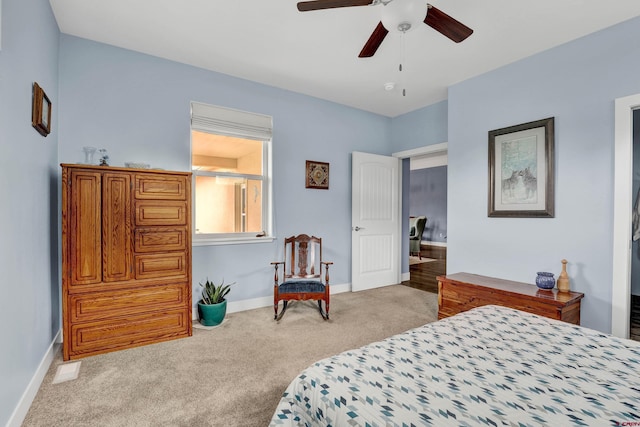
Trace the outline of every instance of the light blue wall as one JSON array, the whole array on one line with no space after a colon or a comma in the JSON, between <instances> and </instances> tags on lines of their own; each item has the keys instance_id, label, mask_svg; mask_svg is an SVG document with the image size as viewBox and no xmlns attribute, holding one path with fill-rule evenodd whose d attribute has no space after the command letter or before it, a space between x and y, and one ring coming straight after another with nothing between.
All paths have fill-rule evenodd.
<instances>
[{"instance_id":1,"label":"light blue wall","mask_svg":"<svg viewBox=\"0 0 640 427\"><path fill-rule=\"evenodd\" d=\"M396 117L391 120L391 152L395 153L440 143L447 142L448 103L446 100ZM402 216L404 220L402 226L402 261L401 272L406 275L409 271L409 234L408 219L410 215L409 208L410 189L409 185L410 177L410 164L407 158L403 163Z\"/></svg>"},{"instance_id":2,"label":"light blue wall","mask_svg":"<svg viewBox=\"0 0 640 427\"><path fill-rule=\"evenodd\" d=\"M606 332L611 331L614 125L614 98L640 93L640 45L630 41L640 39L640 19L635 19L466 81L449 88L449 196L448 273L463 271L533 283L536 271L561 272L561 259L567 258L572 289L585 293L582 309L582 325ZM555 116L555 190L555 219L487 218L488 146L488 131L552 116Z\"/></svg>"},{"instance_id":3,"label":"light blue wall","mask_svg":"<svg viewBox=\"0 0 640 427\"><path fill-rule=\"evenodd\" d=\"M351 223L351 151L362 151L389 155L390 125L391 119L325 101L134 52L62 34L60 41L60 93L62 104L60 119L60 162L77 162L83 160L82 147L88 145L107 148L113 165L122 165L126 161L145 161L156 167L175 170L188 170L190 166L189 133L190 129L189 102L193 100L273 116L274 130L273 144L275 232L278 240L274 243L197 247L193 248L193 279L195 296L201 291L197 283L207 278L237 283L228 300L233 301L272 296L272 262L282 257L282 238L303 232L323 237L323 257L334 262L331 271L331 283L350 284ZM330 162L330 190L305 189L304 179L305 160Z\"/></svg>"},{"instance_id":4,"label":"light blue wall","mask_svg":"<svg viewBox=\"0 0 640 427\"><path fill-rule=\"evenodd\" d=\"M401 206L402 216L401 214L402 222L402 241L401 264L401 274L409 274L409 236L410 232L409 223L409 206L410 184L410 159L408 158L403 159L401 164L402 170L402 191Z\"/></svg>"},{"instance_id":5,"label":"light blue wall","mask_svg":"<svg viewBox=\"0 0 640 427\"><path fill-rule=\"evenodd\" d=\"M412 170L410 174L409 207L409 216L427 216L427 221L426 225L422 238L423 241L439 242L446 242L447 230L447 166L436 167Z\"/></svg>"},{"instance_id":6,"label":"light blue wall","mask_svg":"<svg viewBox=\"0 0 640 427\"><path fill-rule=\"evenodd\" d=\"M398 152L440 143L447 142L448 122L448 101L444 100L435 104L416 110L394 118L391 123L391 130L392 152Z\"/></svg>"},{"instance_id":7,"label":"light blue wall","mask_svg":"<svg viewBox=\"0 0 640 427\"><path fill-rule=\"evenodd\" d=\"M2 225L0 266L2 295L0 302L1 343L0 358L0 425L7 424L60 327L58 265L58 195L56 174L57 166L58 130L57 118L59 110L57 56L58 48L58 28L47 0L2 0L2 31L0 57L0 186L0 221ZM32 85L34 81L40 84L53 104L52 133L44 138L31 127Z\"/></svg>"}]
</instances>

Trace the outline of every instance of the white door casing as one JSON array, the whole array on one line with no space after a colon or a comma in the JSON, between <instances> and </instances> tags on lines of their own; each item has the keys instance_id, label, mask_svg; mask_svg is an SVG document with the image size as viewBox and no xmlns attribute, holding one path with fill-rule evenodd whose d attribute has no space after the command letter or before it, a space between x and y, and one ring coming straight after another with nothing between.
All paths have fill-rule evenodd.
<instances>
[{"instance_id":1,"label":"white door casing","mask_svg":"<svg viewBox=\"0 0 640 427\"><path fill-rule=\"evenodd\" d=\"M633 149L633 110L640 108L640 94L615 99L614 191L613 242L613 267L611 307L612 313L611 334L623 338L628 338L630 330L630 303L631 247L632 196Z\"/></svg>"},{"instance_id":2,"label":"white door casing","mask_svg":"<svg viewBox=\"0 0 640 427\"><path fill-rule=\"evenodd\" d=\"M400 196L400 162L398 158L359 152L352 152L352 290L357 291L400 283L400 240L401 232L400 213L401 209Z\"/></svg>"}]
</instances>

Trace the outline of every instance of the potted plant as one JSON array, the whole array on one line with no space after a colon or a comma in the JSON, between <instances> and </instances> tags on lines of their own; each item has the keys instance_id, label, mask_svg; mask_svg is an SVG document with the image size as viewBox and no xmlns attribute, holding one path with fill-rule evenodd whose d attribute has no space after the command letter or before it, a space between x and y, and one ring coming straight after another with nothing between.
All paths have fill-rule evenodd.
<instances>
[{"instance_id":1,"label":"potted plant","mask_svg":"<svg viewBox=\"0 0 640 427\"><path fill-rule=\"evenodd\" d=\"M200 321L204 326L215 326L220 324L223 320L226 313L227 303L225 296L229 293L230 288L234 283L224 285L224 278L221 284L217 285L207 278L205 283L199 283L202 288L202 294L201 298L198 302L198 309Z\"/></svg>"}]
</instances>

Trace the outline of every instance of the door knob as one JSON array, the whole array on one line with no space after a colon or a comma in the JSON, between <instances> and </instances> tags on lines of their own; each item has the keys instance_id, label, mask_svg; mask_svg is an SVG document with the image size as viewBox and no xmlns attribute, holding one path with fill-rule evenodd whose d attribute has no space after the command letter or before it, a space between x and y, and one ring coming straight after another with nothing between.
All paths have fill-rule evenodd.
<instances>
[{"instance_id":1,"label":"door knob","mask_svg":"<svg viewBox=\"0 0 640 427\"><path fill-rule=\"evenodd\" d=\"M354 230L357 231L361 231L359 230L365 229L358 226L355 226Z\"/></svg>"}]
</instances>

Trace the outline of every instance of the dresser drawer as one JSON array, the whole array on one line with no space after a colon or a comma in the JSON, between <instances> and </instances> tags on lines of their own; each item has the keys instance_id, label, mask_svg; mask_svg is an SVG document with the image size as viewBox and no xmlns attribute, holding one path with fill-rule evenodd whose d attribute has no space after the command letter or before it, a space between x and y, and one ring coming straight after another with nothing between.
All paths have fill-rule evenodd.
<instances>
[{"instance_id":1,"label":"dresser drawer","mask_svg":"<svg viewBox=\"0 0 640 427\"><path fill-rule=\"evenodd\" d=\"M473 308L486 305L500 305L575 324L580 324L580 305L584 294L576 292L560 292L556 290L540 290L535 285L466 273L457 273L452 275L438 276L438 320Z\"/></svg>"},{"instance_id":2,"label":"dresser drawer","mask_svg":"<svg viewBox=\"0 0 640 427\"><path fill-rule=\"evenodd\" d=\"M191 335L191 320L186 310L182 309L176 309L149 313L126 316L127 317L101 321L82 323L78 323L71 325L70 335L71 339L70 358L79 357L84 353L97 354L144 344L168 340Z\"/></svg>"},{"instance_id":3,"label":"dresser drawer","mask_svg":"<svg viewBox=\"0 0 640 427\"><path fill-rule=\"evenodd\" d=\"M142 199L169 200L187 200L189 180L187 176L171 176L136 174L135 179L135 199Z\"/></svg>"},{"instance_id":4,"label":"dresser drawer","mask_svg":"<svg viewBox=\"0 0 640 427\"><path fill-rule=\"evenodd\" d=\"M70 295L68 301L69 314L72 322L86 322L132 315L160 309L175 308L184 308L190 306L190 290L187 282L175 284L152 286L132 289L86 293Z\"/></svg>"},{"instance_id":5,"label":"dresser drawer","mask_svg":"<svg viewBox=\"0 0 640 427\"><path fill-rule=\"evenodd\" d=\"M135 222L136 226L156 226L187 225L187 202L168 202L146 201L137 201L135 211Z\"/></svg>"},{"instance_id":6,"label":"dresser drawer","mask_svg":"<svg viewBox=\"0 0 640 427\"><path fill-rule=\"evenodd\" d=\"M136 279L142 279L187 277L187 255L183 252L178 252L174 253L148 254L135 255L136 272L135 273Z\"/></svg>"},{"instance_id":7,"label":"dresser drawer","mask_svg":"<svg viewBox=\"0 0 640 427\"><path fill-rule=\"evenodd\" d=\"M186 227L180 228L166 228L157 227L153 228L138 228L135 232L134 248L136 253L187 250L187 246L188 236Z\"/></svg>"}]
</instances>

